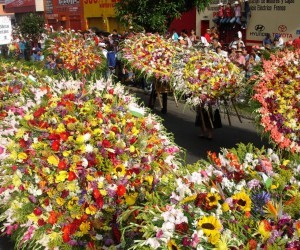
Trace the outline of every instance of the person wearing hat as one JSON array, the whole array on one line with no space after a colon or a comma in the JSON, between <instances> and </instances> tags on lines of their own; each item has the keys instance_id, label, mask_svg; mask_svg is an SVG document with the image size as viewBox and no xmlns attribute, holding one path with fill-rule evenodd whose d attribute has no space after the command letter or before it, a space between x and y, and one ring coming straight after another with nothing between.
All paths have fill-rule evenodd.
<instances>
[{"instance_id":1,"label":"person wearing hat","mask_svg":"<svg viewBox=\"0 0 300 250\"><path fill-rule=\"evenodd\" d=\"M236 52L236 57L233 62L238 66L242 68L244 68L246 63L245 57L244 57L242 49L237 49Z\"/></svg>"},{"instance_id":2,"label":"person wearing hat","mask_svg":"<svg viewBox=\"0 0 300 250\"><path fill-rule=\"evenodd\" d=\"M222 2L221 1L218 5L219 7L218 11L218 15L217 17L213 19L213 22L217 24L217 25L222 23L222 21L224 17L225 12L224 7Z\"/></svg>"},{"instance_id":3,"label":"person wearing hat","mask_svg":"<svg viewBox=\"0 0 300 250\"><path fill-rule=\"evenodd\" d=\"M234 4L234 16L230 21L231 24L234 24L233 28L235 28L235 24L237 24L241 25L241 3L240 5L239 1L235 1Z\"/></svg>"}]
</instances>

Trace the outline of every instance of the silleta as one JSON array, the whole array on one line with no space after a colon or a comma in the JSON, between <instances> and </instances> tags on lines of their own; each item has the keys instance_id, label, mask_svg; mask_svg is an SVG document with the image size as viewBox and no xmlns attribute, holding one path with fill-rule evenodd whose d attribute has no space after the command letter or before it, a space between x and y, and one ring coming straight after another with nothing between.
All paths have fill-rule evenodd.
<instances>
[{"instance_id":1,"label":"silleta","mask_svg":"<svg viewBox=\"0 0 300 250\"><path fill-rule=\"evenodd\" d=\"M62 5L69 5L70 3L70 5L74 4L78 4L79 2L79 0L59 0L59 4Z\"/></svg>"}]
</instances>

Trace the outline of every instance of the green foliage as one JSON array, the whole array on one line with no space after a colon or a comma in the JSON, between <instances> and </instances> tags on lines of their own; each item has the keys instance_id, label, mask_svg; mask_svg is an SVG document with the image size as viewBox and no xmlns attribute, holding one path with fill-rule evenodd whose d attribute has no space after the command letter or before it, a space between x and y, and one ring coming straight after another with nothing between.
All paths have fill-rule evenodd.
<instances>
[{"instance_id":1,"label":"green foliage","mask_svg":"<svg viewBox=\"0 0 300 250\"><path fill-rule=\"evenodd\" d=\"M25 37L35 40L44 32L44 21L43 17L37 14L33 13L29 13L22 18L22 22L20 24L20 28L21 34Z\"/></svg>"},{"instance_id":2,"label":"green foliage","mask_svg":"<svg viewBox=\"0 0 300 250\"><path fill-rule=\"evenodd\" d=\"M115 5L116 15L120 22L127 26L131 26L131 25L135 28L143 27L145 31L154 32L165 32L174 18L179 18L183 12L187 11L195 7L199 10L203 10L209 4L211 0L192 0L194 1L186 0L123 0Z\"/></svg>"}]
</instances>

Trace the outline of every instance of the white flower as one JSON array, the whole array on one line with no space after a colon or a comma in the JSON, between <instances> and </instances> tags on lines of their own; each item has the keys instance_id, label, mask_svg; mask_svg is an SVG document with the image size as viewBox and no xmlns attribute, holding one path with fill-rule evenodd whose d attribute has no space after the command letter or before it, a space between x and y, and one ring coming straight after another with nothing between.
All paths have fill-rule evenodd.
<instances>
[{"instance_id":1,"label":"white flower","mask_svg":"<svg viewBox=\"0 0 300 250\"><path fill-rule=\"evenodd\" d=\"M159 242L157 239L158 238L152 237L154 238L149 238L145 241L145 245L149 245L151 248L155 249L159 248L161 244Z\"/></svg>"},{"instance_id":2,"label":"white flower","mask_svg":"<svg viewBox=\"0 0 300 250\"><path fill-rule=\"evenodd\" d=\"M88 153L92 153L94 148L93 147L91 144L87 144L85 147L85 152Z\"/></svg>"},{"instance_id":3,"label":"white flower","mask_svg":"<svg viewBox=\"0 0 300 250\"><path fill-rule=\"evenodd\" d=\"M84 141L86 142L90 140L91 136L91 134L89 133L87 133L83 135Z\"/></svg>"},{"instance_id":4,"label":"white flower","mask_svg":"<svg viewBox=\"0 0 300 250\"><path fill-rule=\"evenodd\" d=\"M88 160L86 158L82 158L82 165L83 167L87 167L88 165Z\"/></svg>"}]
</instances>

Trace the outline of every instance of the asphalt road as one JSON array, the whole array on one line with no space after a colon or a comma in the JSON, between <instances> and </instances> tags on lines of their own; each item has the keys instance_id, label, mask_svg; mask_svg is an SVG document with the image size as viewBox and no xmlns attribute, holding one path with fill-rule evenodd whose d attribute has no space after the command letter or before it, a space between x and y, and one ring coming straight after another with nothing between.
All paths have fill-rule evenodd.
<instances>
[{"instance_id":1,"label":"asphalt road","mask_svg":"<svg viewBox=\"0 0 300 250\"><path fill-rule=\"evenodd\" d=\"M215 129L213 133L213 140L208 140L199 138L199 128L194 125L196 113L180 102L177 107L173 98L169 96L167 106L168 106L166 114L162 114L161 111L158 100L156 100L156 104L153 110L153 112L162 118L162 123L174 138L176 144L182 148L185 152L186 162L191 164L196 162L201 159L207 159L207 151L219 152L220 148L231 148L241 142L246 144L251 143L255 146L260 148L263 146L267 147L268 145L267 141L262 139L258 133L252 120L250 119L242 119L242 124L235 115L230 116L231 123L231 127L227 118L221 113L223 127L219 129ZM129 91L136 95L140 100L140 102L146 105L148 104L149 96L142 90L135 88L129 88ZM13 250L14 248L13 244L7 237L0 237L0 250Z\"/></svg>"}]
</instances>

